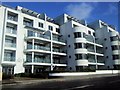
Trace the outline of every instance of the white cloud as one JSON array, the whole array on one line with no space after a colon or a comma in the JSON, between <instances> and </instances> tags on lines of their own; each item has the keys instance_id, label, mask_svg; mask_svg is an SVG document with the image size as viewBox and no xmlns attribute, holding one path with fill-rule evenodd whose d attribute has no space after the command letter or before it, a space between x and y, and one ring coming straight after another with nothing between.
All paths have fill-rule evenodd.
<instances>
[{"instance_id":1,"label":"white cloud","mask_svg":"<svg viewBox=\"0 0 120 90\"><path fill-rule=\"evenodd\" d=\"M78 4L71 4L66 7L66 9L67 13L74 17L78 18L79 19L85 19L90 18L91 15L93 10L96 5L96 4L82 3Z\"/></svg>"}]
</instances>

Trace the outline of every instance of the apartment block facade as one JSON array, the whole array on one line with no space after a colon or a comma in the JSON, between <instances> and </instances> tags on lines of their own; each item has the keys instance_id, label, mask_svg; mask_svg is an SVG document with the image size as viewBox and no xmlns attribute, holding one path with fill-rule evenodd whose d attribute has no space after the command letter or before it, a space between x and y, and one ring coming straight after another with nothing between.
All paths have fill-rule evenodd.
<instances>
[{"instance_id":1,"label":"apartment block facade","mask_svg":"<svg viewBox=\"0 0 120 90\"><path fill-rule=\"evenodd\" d=\"M44 13L40 14L31 10L18 6L15 8L11 8L7 6L1 4L0 9L0 15L1 19L0 24L0 67L3 73L11 74L24 73L24 72L29 73L38 73L44 71L80 71L84 69L84 68L99 69L117 69L120 65L119 49L120 45L119 33L116 31L114 27L107 24L100 20L98 20L92 23L88 24L83 20L77 20L77 19L66 14L63 14L53 19L49 17Z\"/></svg>"}]
</instances>

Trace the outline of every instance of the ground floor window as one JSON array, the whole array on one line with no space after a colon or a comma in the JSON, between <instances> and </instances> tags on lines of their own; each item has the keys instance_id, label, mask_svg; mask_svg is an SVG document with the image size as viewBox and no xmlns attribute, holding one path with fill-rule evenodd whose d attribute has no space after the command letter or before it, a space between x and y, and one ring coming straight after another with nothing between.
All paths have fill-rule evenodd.
<instances>
[{"instance_id":1,"label":"ground floor window","mask_svg":"<svg viewBox=\"0 0 120 90\"><path fill-rule=\"evenodd\" d=\"M14 74L14 66L2 66L2 72L8 75L10 75Z\"/></svg>"}]
</instances>

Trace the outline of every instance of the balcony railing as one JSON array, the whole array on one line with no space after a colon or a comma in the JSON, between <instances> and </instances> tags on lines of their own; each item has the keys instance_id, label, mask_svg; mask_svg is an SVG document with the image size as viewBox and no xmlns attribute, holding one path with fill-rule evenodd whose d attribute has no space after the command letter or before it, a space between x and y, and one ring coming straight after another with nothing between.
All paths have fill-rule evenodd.
<instances>
[{"instance_id":1,"label":"balcony railing","mask_svg":"<svg viewBox=\"0 0 120 90\"><path fill-rule=\"evenodd\" d=\"M54 38L53 36L53 40L56 41L65 43L66 42L62 39Z\"/></svg>"},{"instance_id":2,"label":"balcony railing","mask_svg":"<svg viewBox=\"0 0 120 90\"><path fill-rule=\"evenodd\" d=\"M5 47L11 47L16 48L16 43L5 43Z\"/></svg>"},{"instance_id":3,"label":"balcony railing","mask_svg":"<svg viewBox=\"0 0 120 90\"><path fill-rule=\"evenodd\" d=\"M43 50L50 51L50 47L39 46L35 46L34 49Z\"/></svg>"},{"instance_id":4,"label":"balcony railing","mask_svg":"<svg viewBox=\"0 0 120 90\"><path fill-rule=\"evenodd\" d=\"M10 15L8 15L8 20L16 21L17 23L18 18L14 16Z\"/></svg>"},{"instance_id":5,"label":"balcony railing","mask_svg":"<svg viewBox=\"0 0 120 90\"><path fill-rule=\"evenodd\" d=\"M94 52L96 51L92 48L88 48L86 49L90 52Z\"/></svg>"},{"instance_id":6,"label":"balcony railing","mask_svg":"<svg viewBox=\"0 0 120 90\"><path fill-rule=\"evenodd\" d=\"M101 59L99 59L98 58L97 63L105 63L105 60Z\"/></svg>"},{"instance_id":7,"label":"balcony railing","mask_svg":"<svg viewBox=\"0 0 120 90\"><path fill-rule=\"evenodd\" d=\"M33 62L38 63L50 63L51 61L52 60L48 59L36 58L38 59L34 59ZM26 62L32 62L32 59L26 59Z\"/></svg>"},{"instance_id":8,"label":"balcony railing","mask_svg":"<svg viewBox=\"0 0 120 90\"><path fill-rule=\"evenodd\" d=\"M96 50L97 53L103 54L103 50Z\"/></svg>"},{"instance_id":9,"label":"balcony railing","mask_svg":"<svg viewBox=\"0 0 120 90\"><path fill-rule=\"evenodd\" d=\"M4 56L4 61L15 61L15 57L10 57Z\"/></svg>"},{"instance_id":10,"label":"balcony railing","mask_svg":"<svg viewBox=\"0 0 120 90\"><path fill-rule=\"evenodd\" d=\"M28 37L33 36L34 37L38 37L48 39L50 40L50 36L45 35L41 34L39 34L35 35L34 33L30 34L28 32Z\"/></svg>"},{"instance_id":11,"label":"balcony railing","mask_svg":"<svg viewBox=\"0 0 120 90\"><path fill-rule=\"evenodd\" d=\"M53 59L54 62L52 63L57 64L66 64L66 61L61 60Z\"/></svg>"},{"instance_id":12,"label":"balcony railing","mask_svg":"<svg viewBox=\"0 0 120 90\"><path fill-rule=\"evenodd\" d=\"M54 49L53 47L53 52L65 53L63 50L59 49Z\"/></svg>"},{"instance_id":13,"label":"balcony railing","mask_svg":"<svg viewBox=\"0 0 120 90\"><path fill-rule=\"evenodd\" d=\"M6 31L6 33L15 34L17 34L17 30L9 28L7 28Z\"/></svg>"},{"instance_id":14,"label":"balcony railing","mask_svg":"<svg viewBox=\"0 0 120 90\"><path fill-rule=\"evenodd\" d=\"M96 60L93 58L88 58L88 61L92 63L96 63Z\"/></svg>"}]
</instances>

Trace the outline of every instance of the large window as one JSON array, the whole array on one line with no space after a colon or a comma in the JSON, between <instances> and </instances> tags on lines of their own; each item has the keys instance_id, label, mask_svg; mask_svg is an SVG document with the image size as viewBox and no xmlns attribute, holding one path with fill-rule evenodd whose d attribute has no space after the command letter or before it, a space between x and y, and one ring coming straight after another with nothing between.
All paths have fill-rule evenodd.
<instances>
[{"instance_id":1,"label":"large window","mask_svg":"<svg viewBox=\"0 0 120 90\"><path fill-rule=\"evenodd\" d=\"M74 35L75 38L77 38L81 37L81 32L75 32Z\"/></svg>"},{"instance_id":2,"label":"large window","mask_svg":"<svg viewBox=\"0 0 120 90\"><path fill-rule=\"evenodd\" d=\"M82 48L82 43L75 43L74 46L75 44L75 49L80 48Z\"/></svg>"}]
</instances>

